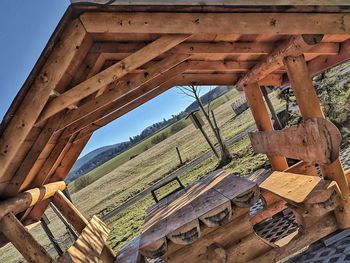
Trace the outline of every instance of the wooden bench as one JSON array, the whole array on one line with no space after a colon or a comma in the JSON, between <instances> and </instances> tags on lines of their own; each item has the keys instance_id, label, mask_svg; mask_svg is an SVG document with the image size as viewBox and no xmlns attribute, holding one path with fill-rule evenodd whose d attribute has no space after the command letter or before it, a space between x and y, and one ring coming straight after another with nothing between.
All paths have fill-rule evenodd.
<instances>
[{"instance_id":1,"label":"wooden bench","mask_svg":"<svg viewBox=\"0 0 350 263\"><path fill-rule=\"evenodd\" d=\"M91 262L99 262L102 251L104 247L109 233L109 229L107 227L97 216L93 216L87 226L85 227L80 235L73 245L55 262L60 263L68 263L72 262L76 263Z\"/></svg>"},{"instance_id":2,"label":"wooden bench","mask_svg":"<svg viewBox=\"0 0 350 263\"><path fill-rule=\"evenodd\" d=\"M248 235L253 234L256 236L249 221L249 207L257 201L259 197L259 192L257 184L241 177L221 171L217 171L210 174L198 181L188 186L184 189L162 200L148 209L145 219L144 227L139 243L141 253L147 257L154 258L161 257L165 259L169 262L179 262L184 259L194 261L212 254L208 249L219 250L221 246L225 246L234 240L238 240ZM221 238L221 242L217 242L217 238Z\"/></svg>"},{"instance_id":3,"label":"wooden bench","mask_svg":"<svg viewBox=\"0 0 350 263\"><path fill-rule=\"evenodd\" d=\"M116 258L116 263L146 263L146 261L144 257L139 251L140 236L137 236L137 237L125 244L121 249L118 254Z\"/></svg>"}]
</instances>

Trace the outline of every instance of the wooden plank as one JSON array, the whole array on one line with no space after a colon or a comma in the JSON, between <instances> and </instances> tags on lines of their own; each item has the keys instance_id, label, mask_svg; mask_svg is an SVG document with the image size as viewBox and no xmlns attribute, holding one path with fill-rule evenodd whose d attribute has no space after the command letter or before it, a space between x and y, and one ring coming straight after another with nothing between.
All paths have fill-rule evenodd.
<instances>
[{"instance_id":1,"label":"wooden plank","mask_svg":"<svg viewBox=\"0 0 350 263\"><path fill-rule=\"evenodd\" d=\"M257 83L253 83L243 88L244 92L248 102L258 130L263 131L270 131L274 130L272 123L267 110L266 104L265 104L261 90ZM269 154L268 158L271 164L273 170L282 171L289 167L285 158L281 156L270 156Z\"/></svg>"},{"instance_id":2,"label":"wooden plank","mask_svg":"<svg viewBox=\"0 0 350 263\"><path fill-rule=\"evenodd\" d=\"M116 99L121 97L127 93L137 88L141 85L145 84L168 70L173 67L187 59L190 56L184 55L176 56L169 57L161 61L146 69L146 71L125 79L121 83L115 84L104 92L104 93L96 98L89 101L80 106L77 110L73 111L65 116L63 121L60 125L60 129L64 128L79 120L87 115L92 113L97 110Z\"/></svg>"},{"instance_id":3,"label":"wooden plank","mask_svg":"<svg viewBox=\"0 0 350 263\"><path fill-rule=\"evenodd\" d=\"M0 226L0 230L4 235L16 248L22 255L26 261L33 263L38 262L42 262L44 263L49 262L53 262L53 260L50 256L45 250L33 237L29 232L16 217L11 213L2 218Z\"/></svg>"},{"instance_id":4,"label":"wooden plank","mask_svg":"<svg viewBox=\"0 0 350 263\"><path fill-rule=\"evenodd\" d=\"M60 83L62 77L78 59L80 61L79 57L86 53L90 42L86 37L86 32L84 28L78 20L74 20L65 30L61 38L61 42L58 43L28 91L24 99L11 120L3 132L0 138L0 177L4 174L9 164L25 139L36 121L41 111L49 98L51 91L55 89Z\"/></svg>"},{"instance_id":5,"label":"wooden plank","mask_svg":"<svg viewBox=\"0 0 350 263\"><path fill-rule=\"evenodd\" d=\"M107 227L97 216L93 216L91 220L83 230L78 238L72 246L66 251L63 256L56 261L59 262L70 262L79 263L92 262L96 263L100 262L100 255L107 239L109 231Z\"/></svg>"},{"instance_id":6,"label":"wooden plank","mask_svg":"<svg viewBox=\"0 0 350 263\"><path fill-rule=\"evenodd\" d=\"M116 260L116 262L121 263L144 263L145 261L144 257L140 254L139 250L140 236L137 236L137 237L130 241L125 245L124 245L118 253Z\"/></svg>"},{"instance_id":7,"label":"wooden plank","mask_svg":"<svg viewBox=\"0 0 350 263\"><path fill-rule=\"evenodd\" d=\"M151 60L182 42L186 40L191 35L167 35L161 37L140 50L136 52L119 62L106 69L92 77L86 80L62 94L62 95L53 100L48 103L38 119L38 123L52 116L70 105L75 103L113 82L124 76L135 69Z\"/></svg>"},{"instance_id":8,"label":"wooden plank","mask_svg":"<svg viewBox=\"0 0 350 263\"><path fill-rule=\"evenodd\" d=\"M315 189L322 179L318 177L314 176L310 176L290 173L280 172L273 172L261 185L260 183L260 188L271 192L279 196L288 201L295 203L300 203L304 202L311 192Z\"/></svg>"},{"instance_id":9,"label":"wooden plank","mask_svg":"<svg viewBox=\"0 0 350 263\"><path fill-rule=\"evenodd\" d=\"M237 88L242 91L244 87L250 83L255 83L262 79L276 70L283 66L283 59L287 56L296 55L301 54L312 47L314 45L319 43L322 39L322 37L318 36L313 37L314 41L309 41L309 35L307 38L300 35L296 36L293 36L289 39L283 43L267 56L264 58L257 64L246 74L241 78L237 84Z\"/></svg>"},{"instance_id":10,"label":"wooden plank","mask_svg":"<svg viewBox=\"0 0 350 263\"><path fill-rule=\"evenodd\" d=\"M146 33L167 34L171 33L176 34L206 34L287 34L291 35L296 34L344 34L349 32L350 22L349 14L286 13L207 13L203 14L199 13L128 13L101 13L96 12L94 13L85 13L80 16L82 22L89 33Z\"/></svg>"},{"instance_id":11,"label":"wooden plank","mask_svg":"<svg viewBox=\"0 0 350 263\"><path fill-rule=\"evenodd\" d=\"M312 118L300 124L283 130L273 131L262 131L249 133L249 135L254 151L258 153L264 153L270 155L279 155L294 159L301 160L312 163L316 162L322 164L329 164L335 161L339 156L341 137L340 133L334 124L322 118Z\"/></svg>"},{"instance_id":12,"label":"wooden plank","mask_svg":"<svg viewBox=\"0 0 350 263\"><path fill-rule=\"evenodd\" d=\"M284 170L284 172L295 173L299 174L312 175L316 176L318 175L317 172L315 165L309 162L301 161L289 167L288 169Z\"/></svg>"},{"instance_id":13,"label":"wooden plank","mask_svg":"<svg viewBox=\"0 0 350 263\"><path fill-rule=\"evenodd\" d=\"M166 53L173 54L184 54L199 55L214 54L237 55L247 54L250 55L267 55L273 51L277 47L278 43L270 42L243 42L203 42L199 43L193 42L194 43L188 42L180 44ZM144 47L147 44L141 43L123 43L103 42L99 42L94 44L89 53L93 53L95 52L103 55L106 59L110 59L114 55L119 53L128 55ZM338 55L340 43L326 42L328 43L321 43L315 47L305 51L305 55Z\"/></svg>"}]
</instances>

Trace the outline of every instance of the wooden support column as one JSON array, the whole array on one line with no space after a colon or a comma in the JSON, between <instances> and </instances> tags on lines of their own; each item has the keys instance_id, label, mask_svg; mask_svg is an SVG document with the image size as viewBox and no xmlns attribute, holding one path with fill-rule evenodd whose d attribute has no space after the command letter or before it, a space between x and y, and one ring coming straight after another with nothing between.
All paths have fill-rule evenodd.
<instances>
[{"instance_id":1,"label":"wooden support column","mask_svg":"<svg viewBox=\"0 0 350 263\"><path fill-rule=\"evenodd\" d=\"M258 130L263 131L269 131L273 130L273 126L266 107L260 87L257 83L252 83L244 86L244 91L251 110L253 116L258 129ZM268 156L270 162L273 170L278 171L282 171L288 168L287 162L285 158L281 156Z\"/></svg>"},{"instance_id":2,"label":"wooden support column","mask_svg":"<svg viewBox=\"0 0 350 263\"><path fill-rule=\"evenodd\" d=\"M298 104L302 117L306 120L315 117L319 117L324 118L324 116L314 87L308 71L307 65L303 56L287 57L284 59L284 63L287 69L288 76ZM344 228L350 227L350 189L341 164L338 157L338 159L329 165L320 165L321 171L325 178L336 181L343 195L343 202L338 210L337 217L339 227Z\"/></svg>"},{"instance_id":3,"label":"wooden support column","mask_svg":"<svg viewBox=\"0 0 350 263\"><path fill-rule=\"evenodd\" d=\"M28 262L32 262L34 263L38 262L43 263L53 262L53 260L50 256L45 250L33 237L28 231L21 223L16 217L16 216L9 212L0 222L0 230L4 235L17 249Z\"/></svg>"}]
</instances>

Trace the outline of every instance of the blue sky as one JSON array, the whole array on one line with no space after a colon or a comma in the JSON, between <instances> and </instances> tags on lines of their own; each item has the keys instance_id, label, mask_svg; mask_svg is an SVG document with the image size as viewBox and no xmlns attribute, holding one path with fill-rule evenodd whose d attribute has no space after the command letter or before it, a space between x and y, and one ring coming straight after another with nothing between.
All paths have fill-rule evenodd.
<instances>
[{"instance_id":1,"label":"blue sky","mask_svg":"<svg viewBox=\"0 0 350 263\"><path fill-rule=\"evenodd\" d=\"M0 117L1 120L15 96L27 77L41 53L59 21L69 4L69 0L1 0L0 31L0 95ZM83 152L82 155L98 147L128 140L130 136L133 136L139 133L146 127L165 118L169 118L173 114L178 113L191 103L190 98L185 97L176 89L172 89L161 95L97 131L90 140Z\"/></svg>"}]
</instances>

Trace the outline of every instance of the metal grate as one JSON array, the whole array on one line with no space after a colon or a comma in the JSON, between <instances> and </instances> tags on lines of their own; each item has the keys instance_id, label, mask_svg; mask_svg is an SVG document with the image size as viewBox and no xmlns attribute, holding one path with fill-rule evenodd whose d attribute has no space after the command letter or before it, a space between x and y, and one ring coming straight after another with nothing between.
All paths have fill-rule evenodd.
<instances>
[{"instance_id":1,"label":"metal grate","mask_svg":"<svg viewBox=\"0 0 350 263\"><path fill-rule=\"evenodd\" d=\"M327 263L350 262L350 237L346 237L327 247L324 246L322 242L318 242L312 245L303 253L287 261L289 263L297 263L301 262L306 263Z\"/></svg>"},{"instance_id":2,"label":"metal grate","mask_svg":"<svg viewBox=\"0 0 350 263\"><path fill-rule=\"evenodd\" d=\"M279 240L295 231L298 227L293 212L289 209L285 209L285 210L275 215L271 218L269 218L255 225L254 228L255 232L261 237L270 242L273 243Z\"/></svg>"}]
</instances>

